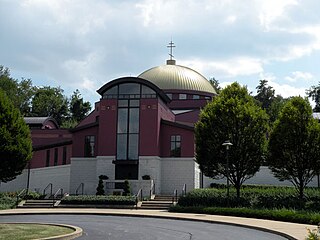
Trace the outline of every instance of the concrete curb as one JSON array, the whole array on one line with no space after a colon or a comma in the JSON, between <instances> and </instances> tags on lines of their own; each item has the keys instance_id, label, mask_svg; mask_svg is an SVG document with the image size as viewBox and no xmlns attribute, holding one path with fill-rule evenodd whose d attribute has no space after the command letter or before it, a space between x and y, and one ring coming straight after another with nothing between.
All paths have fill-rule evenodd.
<instances>
[{"instance_id":1,"label":"concrete curb","mask_svg":"<svg viewBox=\"0 0 320 240\"><path fill-rule=\"evenodd\" d=\"M35 239L38 240L69 240L74 239L81 236L83 232L84 231L80 228L76 226L68 225L64 224L48 223L29 222L17 222L11 223L13 222L7 223L3 222L5 223L0 223L1 224L10 224L14 225L19 224L28 224L45 225L56 226L60 227L69 228L73 230L73 232L68 234L59 235L45 238ZM9 214L7 215L11 215L13 214Z\"/></svg>"}]
</instances>

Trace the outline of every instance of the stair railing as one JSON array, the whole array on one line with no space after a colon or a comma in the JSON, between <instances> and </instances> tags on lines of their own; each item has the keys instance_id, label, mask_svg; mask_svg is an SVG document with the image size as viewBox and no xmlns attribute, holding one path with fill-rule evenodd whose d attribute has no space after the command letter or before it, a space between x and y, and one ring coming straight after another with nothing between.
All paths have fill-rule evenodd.
<instances>
[{"instance_id":1,"label":"stair railing","mask_svg":"<svg viewBox=\"0 0 320 240\"><path fill-rule=\"evenodd\" d=\"M19 203L19 199L24 197L21 196L24 195L25 196L27 192L27 189L23 189L23 191L22 189L18 195L17 193L16 205L20 204Z\"/></svg>"},{"instance_id":2,"label":"stair railing","mask_svg":"<svg viewBox=\"0 0 320 240\"><path fill-rule=\"evenodd\" d=\"M75 192L75 195L79 195L79 191L81 190L81 195L85 194L84 193L84 183L80 183L80 184L77 188Z\"/></svg>"},{"instance_id":3,"label":"stair railing","mask_svg":"<svg viewBox=\"0 0 320 240\"><path fill-rule=\"evenodd\" d=\"M151 196L155 194L155 184L153 181L153 183L150 190L150 199L153 197Z\"/></svg>"},{"instance_id":4,"label":"stair railing","mask_svg":"<svg viewBox=\"0 0 320 240\"><path fill-rule=\"evenodd\" d=\"M176 188L173 192L172 203L175 204L173 203L177 202L178 196L178 191Z\"/></svg>"},{"instance_id":5,"label":"stair railing","mask_svg":"<svg viewBox=\"0 0 320 240\"><path fill-rule=\"evenodd\" d=\"M61 188L59 188L53 196L52 200L53 204L53 208L55 204L55 200L57 199L57 197L59 194L60 193L61 198L63 195L63 189Z\"/></svg>"},{"instance_id":6,"label":"stair railing","mask_svg":"<svg viewBox=\"0 0 320 240\"><path fill-rule=\"evenodd\" d=\"M52 191L53 185L52 183L49 183L45 188L43 192L44 198L45 198L47 194L46 193L47 189L50 188L50 196L49 194L50 198L52 195L53 189Z\"/></svg>"},{"instance_id":7,"label":"stair railing","mask_svg":"<svg viewBox=\"0 0 320 240\"><path fill-rule=\"evenodd\" d=\"M182 196L185 196L186 194L186 184L184 184L182 190Z\"/></svg>"},{"instance_id":8,"label":"stair railing","mask_svg":"<svg viewBox=\"0 0 320 240\"><path fill-rule=\"evenodd\" d=\"M142 201L143 199L142 190L141 187L136 195L136 209L138 209L138 205L139 201Z\"/></svg>"}]
</instances>

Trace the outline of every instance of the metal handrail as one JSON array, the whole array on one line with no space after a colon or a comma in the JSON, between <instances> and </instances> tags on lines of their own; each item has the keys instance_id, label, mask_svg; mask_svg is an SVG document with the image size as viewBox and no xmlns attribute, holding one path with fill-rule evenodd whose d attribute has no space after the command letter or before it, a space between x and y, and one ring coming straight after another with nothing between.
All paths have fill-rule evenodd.
<instances>
[{"instance_id":1,"label":"metal handrail","mask_svg":"<svg viewBox=\"0 0 320 240\"><path fill-rule=\"evenodd\" d=\"M53 189L52 191L53 185L52 183L49 183L45 188L43 192L44 197L46 197L46 191L50 186L50 196L52 196L52 193Z\"/></svg>"},{"instance_id":2,"label":"metal handrail","mask_svg":"<svg viewBox=\"0 0 320 240\"><path fill-rule=\"evenodd\" d=\"M136 195L136 209L138 209L138 204L140 199L142 202L143 197L142 192L142 190L141 187Z\"/></svg>"},{"instance_id":3,"label":"metal handrail","mask_svg":"<svg viewBox=\"0 0 320 240\"><path fill-rule=\"evenodd\" d=\"M81 195L85 194L84 193L84 183L80 183L80 184L77 188L75 192L75 195L80 195L78 193L81 188Z\"/></svg>"},{"instance_id":4,"label":"metal handrail","mask_svg":"<svg viewBox=\"0 0 320 240\"><path fill-rule=\"evenodd\" d=\"M60 191L60 195L63 196L63 189L61 188L59 188L53 196L52 200L53 202L53 206L54 208L55 201Z\"/></svg>"},{"instance_id":5,"label":"metal handrail","mask_svg":"<svg viewBox=\"0 0 320 240\"><path fill-rule=\"evenodd\" d=\"M177 202L178 196L178 191L176 188L173 192L172 203L175 204L173 203Z\"/></svg>"},{"instance_id":6,"label":"metal handrail","mask_svg":"<svg viewBox=\"0 0 320 240\"><path fill-rule=\"evenodd\" d=\"M185 196L186 194L186 184L184 184L182 190L182 196Z\"/></svg>"},{"instance_id":7,"label":"metal handrail","mask_svg":"<svg viewBox=\"0 0 320 240\"><path fill-rule=\"evenodd\" d=\"M153 196L155 192L155 184L153 181L153 183L150 190L150 200L152 198L152 194Z\"/></svg>"},{"instance_id":8,"label":"metal handrail","mask_svg":"<svg viewBox=\"0 0 320 240\"><path fill-rule=\"evenodd\" d=\"M19 199L22 195L22 194L26 193L27 189L24 189L18 194L17 195L16 205L18 205L19 201Z\"/></svg>"}]
</instances>

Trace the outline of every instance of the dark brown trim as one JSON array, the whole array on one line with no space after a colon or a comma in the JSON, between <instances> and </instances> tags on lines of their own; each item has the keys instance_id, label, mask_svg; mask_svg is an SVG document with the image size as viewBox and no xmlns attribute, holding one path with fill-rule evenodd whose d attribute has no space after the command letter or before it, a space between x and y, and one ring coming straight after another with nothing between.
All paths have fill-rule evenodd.
<instances>
[{"instance_id":1,"label":"dark brown trim","mask_svg":"<svg viewBox=\"0 0 320 240\"><path fill-rule=\"evenodd\" d=\"M57 143L54 143L45 145L41 145L35 146L33 147L33 151L38 151L51 148L58 147L66 145L70 145L74 142L72 140L69 140L61 142Z\"/></svg>"},{"instance_id":2,"label":"dark brown trim","mask_svg":"<svg viewBox=\"0 0 320 240\"><path fill-rule=\"evenodd\" d=\"M164 92L163 90L162 90L157 86L149 81L146 80L142 78L132 77L122 77L124 78L119 78L111 81L102 86L101 88L96 91L102 96L104 93L106 91L116 85L124 83L139 83L147 86L154 90L161 98L165 103L169 103L171 100Z\"/></svg>"},{"instance_id":3,"label":"dark brown trim","mask_svg":"<svg viewBox=\"0 0 320 240\"><path fill-rule=\"evenodd\" d=\"M73 132L71 133L75 132L89 128L99 126L99 122L93 122L95 123L91 123L83 126L77 127L73 129L70 129L70 132Z\"/></svg>"},{"instance_id":4,"label":"dark brown trim","mask_svg":"<svg viewBox=\"0 0 320 240\"><path fill-rule=\"evenodd\" d=\"M186 125L185 125L181 123L173 122L161 119L161 123L167 125L176 127L188 130L194 131L194 127L193 127Z\"/></svg>"},{"instance_id":5,"label":"dark brown trim","mask_svg":"<svg viewBox=\"0 0 320 240\"><path fill-rule=\"evenodd\" d=\"M126 165L136 165L140 162L137 160L113 160L112 162L113 164Z\"/></svg>"}]
</instances>

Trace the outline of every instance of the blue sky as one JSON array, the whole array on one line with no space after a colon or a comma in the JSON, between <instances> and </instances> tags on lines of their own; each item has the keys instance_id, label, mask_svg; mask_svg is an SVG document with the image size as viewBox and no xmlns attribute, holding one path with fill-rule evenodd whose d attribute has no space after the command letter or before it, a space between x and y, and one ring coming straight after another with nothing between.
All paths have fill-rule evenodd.
<instances>
[{"instance_id":1,"label":"blue sky","mask_svg":"<svg viewBox=\"0 0 320 240\"><path fill-rule=\"evenodd\" d=\"M276 92L284 97L299 95L304 96L306 89L318 84L320 79L320 0L174 0L170 1L158 0L53 0L0 0L0 64L10 69L12 78L30 78L37 87L42 85L61 86L69 96L76 88L80 90L84 98L92 103L99 100L96 90L109 81L122 76L135 76L152 67L165 64L169 51L166 47L172 38L176 46L173 53L178 64L190 67L198 71L208 78L215 77L224 86L235 81L247 86L253 93L260 79L267 79Z\"/></svg>"}]
</instances>

